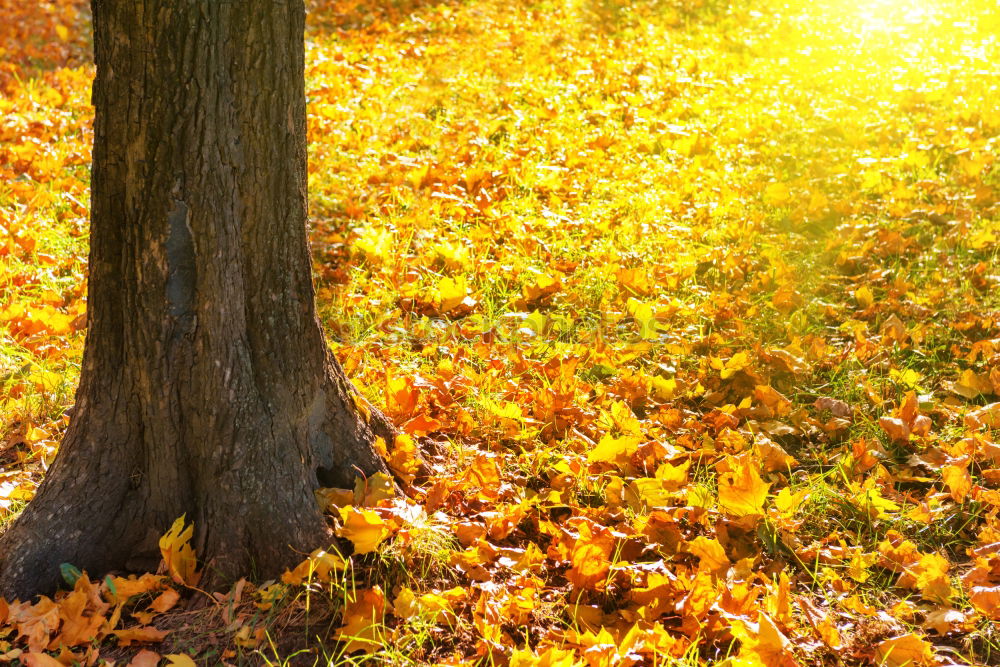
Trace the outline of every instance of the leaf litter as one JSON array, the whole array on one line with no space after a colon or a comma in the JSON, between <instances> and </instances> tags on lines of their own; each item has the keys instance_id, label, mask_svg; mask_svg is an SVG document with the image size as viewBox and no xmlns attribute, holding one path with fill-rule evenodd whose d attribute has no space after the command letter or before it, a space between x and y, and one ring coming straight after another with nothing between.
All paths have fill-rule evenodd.
<instances>
[{"instance_id":1,"label":"leaf litter","mask_svg":"<svg viewBox=\"0 0 1000 667\"><path fill-rule=\"evenodd\" d=\"M997 295L998 13L990 3L975 0L835 3L668 0L549 2L315 0L307 34L311 221L318 304L335 350L360 391L393 418L403 434L380 447L397 481L377 477L315 494L339 536L278 578L213 594L197 590L200 567L183 517L163 538L161 572L93 580L68 565L66 589L53 597L0 605L0 659L33 665L279 662L296 649L305 663L369 659L386 663L546 665L715 664L995 664L1000 654L1000 319ZM86 322L85 282L91 124L86 3L61 0L36 9L2 1L0 240L0 510L8 521L34 494L69 420Z\"/></svg>"}]
</instances>

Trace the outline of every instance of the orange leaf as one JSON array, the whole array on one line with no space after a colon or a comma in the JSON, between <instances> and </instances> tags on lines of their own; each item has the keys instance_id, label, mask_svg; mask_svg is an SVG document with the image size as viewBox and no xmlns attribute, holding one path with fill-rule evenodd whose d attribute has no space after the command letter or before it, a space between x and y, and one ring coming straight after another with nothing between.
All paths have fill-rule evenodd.
<instances>
[{"instance_id":1,"label":"orange leaf","mask_svg":"<svg viewBox=\"0 0 1000 667\"><path fill-rule=\"evenodd\" d=\"M593 528L589 522L581 522L579 526L579 535L573 546L570 554L571 568L566 574L566 578L576 587L582 589L602 589L611 565L609 558L614 544L614 540L609 530L594 523Z\"/></svg>"},{"instance_id":2,"label":"orange leaf","mask_svg":"<svg viewBox=\"0 0 1000 667\"><path fill-rule=\"evenodd\" d=\"M160 642L169 634L170 630L161 630L151 626L140 626L140 627L118 630L112 633L117 637L121 646L128 646L134 642Z\"/></svg>"},{"instance_id":3,"label":"orange leaf","mask_svg":"<svg viewBox=\"0 0 1000 667\"><path fill-rule=\"evenodd\" d=\"M986 427L991 429L1000 428L1000 402L996 402L987 405L971 412L965 416L964 422L967 427L972 428Z\"/></svg>"},{"instance_id":4,"label":"orange leaf","mask_svg":"<svg viewBox=\"0 0 1000 667\"><path fill-rule=\"evenodd\" d=\"M48 597L42 596L34 606L26 602L11 607L10 622L18 629L18 637L26 637L29 651L41 653L47 646L49 642L49 635L59 626L59 606Z\"/></svg>"},{"instance_id":5,"label":"orange leaf","mask_svg":"<svg viewBox=\"0 0 1000 667\"><path fill-rule=\"evenodd\" d=\"M38 652L30 652L19 656L26 667L65 667L63 664L53 657L44 653Z\"/></svg>"},{"instance_id":6,"label":"orange leaf","mask_svg":"<svg viewBox=\"0 0 1000 667\"><path fill-rule=\"evenodd\" d=\"M373 588L357 591L348 599L343 616L343 626L336 630L333 636L335 640L345 642L344 653L349 654L363 650L366 654L373 653L383 643L382 627L385 605L385 596L379 586Z\"/></svg>"},{"instance_id":7,"label":"orange leaf","mask_svg":"<svg viewBox=\"0 0 1000 667\"><path fill-rule=\"evenodd\" d=\"M117 577L111 577L111 586L105 585L110 591L113 586L114 594L113 602L123 602L134 596L158 590L162 588L164 584L164 577L148 573L146 573L137 578L135 575L131 575L127 578Z\"/></svg>"},{"instance_id":8,"label":"orange leaf","mask_svg":"<svg viewBox=\"0 0 1000 667\"><path fill-rule=\"evenodd\" d=\"M730 560L718 539L699 536L687 544L687 551L699 557L699 568L717 574L724 574L730 565Z\"/></svg>"},{"instance_id":9,"label":"orange leaf","mask_svg":"<svg viewBox=\"0 0 1000 667\"><path fill-rule=\"evenodd\" d=\"M106 620L104 616L109 607L101 598L97 587L92 583L84 572L78 579L72 592L60 601L59 614L61 622L61 633L50 642L49 648L54 649L61 644L72 646L87 644L98 638L99 630Z\"/></svg>"},{"instance_id":10,"label":"orange leaf","mask_svg":"<svg viewBox=\"0 0 1000 667\"><path fill-rule=\"evenodd\" d=\"M151 609L157 612L163 613L174 607L180 598L180 593L174 589L170 588L161 593L150 605L150 609Z\"/></svg>"}]
</instances>

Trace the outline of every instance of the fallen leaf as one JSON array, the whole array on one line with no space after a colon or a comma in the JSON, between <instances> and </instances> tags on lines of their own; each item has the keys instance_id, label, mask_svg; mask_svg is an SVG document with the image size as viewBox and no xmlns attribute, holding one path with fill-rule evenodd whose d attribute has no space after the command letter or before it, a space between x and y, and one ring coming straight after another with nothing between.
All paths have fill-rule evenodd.
<instances>
[{"instance_id":1,"label":"fallen leaf","mask_svg":"<svg viewBox=\"0 0 1000 667\"><path fill-rule=\"evenodd\" d=\"M161 657L158 653L144 648L143 650L139 651L128 664L128 667L158 667Z\"/></svg>"},{"instance_id":2,"label":"fallen leaf","mask_svg":"<svg viewBox=\"0 0 1000 667\"><path fill-rule=\"evenodd\" d=\"M921 637L913 633L909 633L882 641L876 647L876 656L881 665L888 667L918 667L922 665L935 665L936 661L932 645Z\"/></svg>"},{"instance_id":3,"label":"fallen leaf","mask_svg":"<svg viewBox=\"0 0 1000 667\"><path fill-rule=\"evenodd\" d=\"M373 653L383 642L383 620L385 605L385 598L381 588L377 587L355 591L349 594L349 598L343 612L343 625L334 632L333 639L344 642L343 653L347 655L362 651L367 654Z\"/></svg>"},{"instance_id":4,"label":"fallen leaf","mask_svg":"<svg viewBox=\"0 0 1000 667\"><path fill-rule=\"evenodd\" d=\"M745 456L733 458L733 471L719 476L719 506L723 511L736 516L763 514L768 491L770 485L764 482L755 468L752 460Z\"/></svg>"},{"instance_id":5,"label":"fallen leaf","mask_svg":"<svg viewBox=\"0 0 1000 667\"><path fill-rule=\"evenodd\" d=\"M181 516L174 523L168 532L160 538L159 545L166 569L176 583L188 586L196 586L200 579L201 573L197 571L197 561L195 553L190 544L190 540L193 535L194 527L193 523L185 527L185 516Z\"/></svg>"},{"instance_id":6,"label":"fallen leaf","mask_svg":"<svg viewBox=\"0 0 1000 667\"><path fill-rule=\"evenodd\" d=\"M161 642L170 632L170 630L162 630L149 626L141 626L139 627L131 628L113 631L112 634L117 637L121 646L128 646L135 642Z\"/></svg>"},{"instance_id":7,"label":"fallen leaf","mask_svg":"<svg viewBox=\"0 0 1000 667\"><path fill-rule=\"evenodd\" d=\"M359 510L350 505L339 509L342 525L338 532L339 536L349 538L354 545L355 553L360 554L370 553L376 549L378 545L388 537L390 533L388 525L374 510Z\"/></svg>"}]
</instances>

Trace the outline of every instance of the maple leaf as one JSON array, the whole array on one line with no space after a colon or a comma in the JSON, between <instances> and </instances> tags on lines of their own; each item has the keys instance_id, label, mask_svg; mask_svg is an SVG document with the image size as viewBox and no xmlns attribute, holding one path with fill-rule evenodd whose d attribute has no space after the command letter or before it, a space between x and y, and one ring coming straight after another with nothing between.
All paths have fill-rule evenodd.
<instances>
[{"instance_id":1,"label":"maple leaf","mask_svg":"<svg viewBox=\"0 0 1000 667\"><path fill-rule=\"evenodd\" d=\"M877 644L875 652L880 664L890 667L917 667L925 665L933 665L937 664L931 644L917 634L909 633L885 640Z\"/></svg>"},{"instance_id":2,"label":"maple leaf","mask_svg":"<svg viewBox=\"0 0 1000 667\"><path fill-rule=\"evenodd\" d=\"M795 667L799 664L791 650L792 645L788 638L783 634L768 614L760 612L756 623L741 619L734 619L732 626L735 636L741 640L739 659L748 667Z\"/></svg>"},{"instance_id":3,"label":"maple leaf","mask_svg":"<svg viewBox=\"0 0 1000 667\"><path fill-rule=\"evenodd\" d=\"M383 621L385 606L385 597L380 587L376 586L369 589L353 591L349 594L343 613L343 625L333 633L333 639L344 642L344 654L350 654L362 651L367 654L375 652L383 643Z\"/></svg>"},{"instance_id":4,"label":"maple leaf","mask_svg":"<svg viewBox=\"0 0 1000 667\"><path fill-rule=\"evenodd\" d=\"M715 574L724 574L730 566L730 560L723 547L717 539L700 536L687 543L686 548L689 552L699 557L699 567Z\"/></svg>"},{"instance_id":5,"label":"maple leaf","mask_svg":"<svg viewBox=\"0 0 1000 667\"><path fill-rule=\"evenodd\" d=\"M20 656L26 667L66 667L59 660L47 654L38 652L29 652Z\"/></svg>"},{"instance_id":6,"label":"maple leaf","mask_svg":"<svg viewBox=\"0 0 1000 667\"><path fill-rule=\"evenodd\" d=\"M128 646L135 642L160 642L172 631L164 630L149 626L141 626L138 627L112 631L112 634L116 636L121 646Z\"/></svg>"},{"instance_id":7,"label":"maple leaf","mask_svg":"<svg viewBox=\"0 0 1000 667\"><path fill-rule=\"evenodd\" d=\"M624 464L627 460L636 450L641 441L639 437L628 435L616 438L609 434L605 434L594 448L590 450L587 455L588 461L594 463L606 462Z\"/></svg>"},{"instance_id":8,"label":"maple leaf","mask_svg":"<svg viewBox=\"0 0 1000 667\"><path fill-rule=\"evenodd\" d=\"M112 577L104 581L104 587L111 596L112 602L121 603L126 601L131 597L145 593L160 590L165 586L164 577L147 573L140 576L132 575L127 578L119 577Z\"/></svg>"},{"instance_id":9,"label":"maple leaf","mask_svg":"<svg viewBox=\"0 0 1000 667\"><path fill-rule=\"evenodd\" d=\"M745 455L732 459L733 471L719 476L719 505L722 510L735 516L741 516L763 514L768 491L770 485L762 480L753 464L753 460Z\"/></svg>"},{"instance_id":10,"label":"maple leaf","mask_svg":"<svg viewBox=\"0 0 1000 667\"><path fill-rule=\"evenodd\" d=\"M342 525L338 532L340 536L350 539L354 546L355 553L360 554L370 553L375 550L377 546L389 536L390 532L389 528L385 521L373 510L358 510L351 506L347 506L339 509Z\"/></svg>"},{"instance_id":11,"label":"maple leaf","mask_svg":"<svg viewBox=\"0 0 1000 667\"><path fill-rule=\"evenodd\" d=\"M158 653L147 649L143 649L136 654L129 663L127 667L156 667L159 665L161 657Z\"/></svg>"},{"instance_id":12,"label":"maple leaf","mask_svg":"<svg viewBox=\"0 0 1000 667\"><path fill-rule=\"evenodd\" d=\"M104 615L110 606L101 598L98 586L92 583L84 572L77 580L73 591L59 602L59 617L61 621L61 633L50 641L49 649L53 649L62 644L71 647L90 643L100 635L99 631L106 621Z\"/></svg>"},{"instance_id":13,"label":"maple leaf","mask_svg":"<svg viewBox=\"0 0 1000 667\"><path fill-rule=\"evenodd\" d=\"M1000 402L989 404L971 412L965 416L964 423L970 428L980 428L984 427L992 429L1000 428Z\"/></svg>"},{"instance_id":14,"label":"maple leaf","mask_svg":"<svg viewBox=\"0 0 1000 667\"><path fill-rule=\"evenodd\" d=\"M332 580L332 574L345 570L347 565L343 557L335 552L331 553L323 549L315 549L309 557L300 562L294 569L284 572L280 580L285 584L298 585L308 581L328 582Z\"/></svg>"},{"instance_id":15,"label":"maple leaf","mask_svg":"<svg viewBox=\"0 0 1000 667\"><path fill-rule=\"evenodd\" d=\"M412 483L422 463L417 454L417 448L414 440L409 434L398 434L395 439L392 450L387 460L388 464L394 473L406 484Z\"/></svg>"},{"instance_id":16,"label":"maple leaf","mask_svg":"<svg viewBox=\"0 0 1000 667\"><path fill-rule=\"evenodd\" d=\"M985 617L1000 622L1000 555L995 554L987 558L980 557L976 559L976 565L964 576L962 581L966 592L974 608Z\"/></svg>"},{"instance_id":17,"label":"maple leaf","mask_svg":"<svg viewBox=\"0 0 1000 667\"><path fill-rule=\"evenodd\" d=\"M10 621L17 629L19 638L25 638L30 651L40 653L45 650L49 642L49 636L59 626L59 606L52 600L45 596L41 596L36 604L22 603L10 606Z\"/></svg>"},{"instance_id":18,"label":"maple leaf","mask_svg":"<svg viewBox=\"0 0 1000 667\"><path fill-rule=\"evenodd\" d=\"M941 470L942 477L949 490L950 495L956 502L961 503L972 489L972 479L968 470L969 458L965 457L962 461L944 466Z\"/></svg>"},{"instance_id":19,"label":"maple leaf","mask_svg":"<svg viewBox=\"0 0 1000 667\"><path fill-rule=\"evenodd\" d=\"M159 545L165 568L175 582L182 585L191 586L196 586L202 574L197 570L197 560L194 550L190 545L190 540L193 535L194 527L193 522L185 528L185 515L181 515L173 524L169 531L160 538Z\"/></svg>"},{"instance_id":20,"label":"maple leaf","mask_svg":"<svg viewBox=\"0 0 1000 667\"><path fill-rule=\"evenodd\" d=\"M168 588L155 598L150 605L150 609L160 613L164 613L168 611L176 605L180 598L180 593L174 589Z\"/></svg>"},{"instance_id":21,"label":"maple leaf","mask_svg":"<svg viewBox=\"0 0 1000 667\"><path fill-rule=\"evenodd\" d=\"M580 589L601 589L611 566L610 557L614 544L614 539L608 529L587 521L579 522L578 531L578 536L573 545L569 559L572 566L566 573L566 578L576 587Z\"/></svg>"}]
</instances>

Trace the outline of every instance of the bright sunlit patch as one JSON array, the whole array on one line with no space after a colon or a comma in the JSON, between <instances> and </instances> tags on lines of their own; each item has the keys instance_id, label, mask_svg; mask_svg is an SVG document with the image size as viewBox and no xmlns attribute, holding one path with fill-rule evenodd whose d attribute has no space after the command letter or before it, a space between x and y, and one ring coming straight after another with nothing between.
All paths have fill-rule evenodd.
<instances>
[{"instance_id":1,"label":"bright sunlit patch","mask_svg":"<svg viewBox=\"0 0 1000 667\"><path fill-rule=\"evenodd\" d=\"M921 26L928 26L938 21L930 0L867 0L862 2L852 3L857 9L861 32L865 34L906 30Z\"/></svg>"}]
</instances>

